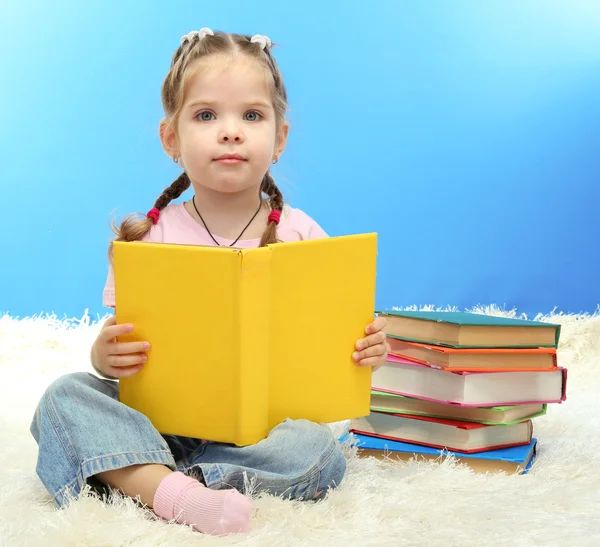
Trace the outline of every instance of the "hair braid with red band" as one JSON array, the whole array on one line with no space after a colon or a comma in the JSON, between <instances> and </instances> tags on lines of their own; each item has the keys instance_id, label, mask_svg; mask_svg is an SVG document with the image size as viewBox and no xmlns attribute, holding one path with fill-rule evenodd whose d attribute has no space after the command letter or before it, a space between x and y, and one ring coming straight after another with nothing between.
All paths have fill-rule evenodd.
<instances>
[{"instance_id":1,"label":"hair braid with red band","mask_svg":"<svg viewBox=\"0 0 600 547\"><path fill-rule=\"evenodd\" d=\"M189 178L184 171L169 187L164 190L156 201L153 208L146 214L145 218L140 218L140 214L127 216L117 228L113 221L112 229L116 236L116 241L136 241L142 239L154 224L158 222L160 212L174 199L180 197L183 192L188 189L191 183ZM109 247L109 257L112 258L112 241Z\"/></svg>"},{"instance_id":2,"label":"hair braid with red band","mask_svg":"<svg viewBox=\"0 0 600 547\"><path fill-rule=\"evenodd\" d=\"M271 213L268 218L268 225L261 238L259 246L262 247L272 243L276 243L279 241L277 237L277 226L279 223L283 209L284 203L282 194L269 171L268 171L263 178L261 186L261 192L269 196L269 202L271 209Z\"/></svg>"}]
</instances>

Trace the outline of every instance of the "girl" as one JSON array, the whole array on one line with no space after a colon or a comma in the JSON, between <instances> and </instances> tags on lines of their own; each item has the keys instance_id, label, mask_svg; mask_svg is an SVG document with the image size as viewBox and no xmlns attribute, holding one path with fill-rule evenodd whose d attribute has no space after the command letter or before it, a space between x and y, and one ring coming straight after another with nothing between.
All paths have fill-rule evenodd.
<instances>
[{"instance_id":1,"label":"girl","mask_svg":"<svg viewBox=\"0 0 600 547\"><path fill-rule=\"evenodd\" d=\"M80 493L85 483L117 489L149 506L162 518L188 524L205 533L223 534L249 531L251 502L244 494L249 479L254 482L256 490L297 499L313 500L322 498L330 488L340 484L345 471L345 457L328 427L303 420L287 420L270 431L268 438L253 446L237 447L226 444L160 434L146 417L118 402L119 379L138 373L144 366L150 342L119 343L117 337L133 330L133 325L116 324L114 316L105 323L91 350L92 366L103 379L88 373L69 374L58 379L44 392L30 429L39 446L37 474L59 507ZM162 99L166 117L160 124L160 138L166 153L185 170L160 196L145 217L127 217L116 230L117 240L246 247L264 246L268 243L327 237L319 225L301 211L284 205L282 196L269 171L270 162L275 164L285 149L288 133L286 90L268 38L202 30L183 36L162 86ZM367 336L357 342L353 357L358 365L380 367L387 356L383 318L379 318L365 328ZM111 265L103 295L105 305L115 307L113 271ZM194 195L188 202L168 205L192 185Z\"/></svg>"}]
</instances>

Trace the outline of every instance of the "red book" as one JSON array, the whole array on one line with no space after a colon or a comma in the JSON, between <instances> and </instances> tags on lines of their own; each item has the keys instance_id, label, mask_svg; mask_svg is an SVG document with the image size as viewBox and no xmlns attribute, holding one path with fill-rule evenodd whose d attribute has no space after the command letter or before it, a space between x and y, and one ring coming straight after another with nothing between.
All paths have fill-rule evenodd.
<instances>
[{"instance_id":1,"label":"red book","mask_svg":"<svg viewBox=\"0 0 600 547\"><path fill-rule=\"evenodd\" d=\"M455 371L519 371L552 370L557 367L557 353L555 348L549 348L545 347L524 349L520 348L488 348L484 349L476 348L455 348L403 341L388 337L388 341L392 354L430 366Z\"/></svg>"},{"instance_id":2,"label":"red book","mask_svg":"<svg viewBox=\"0 0 600 547\"><path fill-rule=\"evenodd\" d=\"M528 444L532 440L533 426L531 420L509 425L489 425L477 423L442 419L419 416L371 412L369 416L353 419L351 423L351 431L358 434L461 452L468 453L473 453Z\"/></svg>"}]
</instances>

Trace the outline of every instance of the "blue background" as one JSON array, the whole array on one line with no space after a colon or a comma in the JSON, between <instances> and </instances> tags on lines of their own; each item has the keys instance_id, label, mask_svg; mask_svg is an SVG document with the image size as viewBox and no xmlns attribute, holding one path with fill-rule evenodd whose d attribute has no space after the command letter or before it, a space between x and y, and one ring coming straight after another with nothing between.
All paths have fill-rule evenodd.
<instances>
[{"instance_id":1,"label":"blue background","mask_svg":"<svg viewBox=\"0 0 600 547\"><path fill-rule=\"evenodd\" d=\"M279 45L276 50L290 96L292 130L288 149L275 172L288 202L311 215L332 235L376 230L380 235L377 308L418 304L469 306L492 303L532 314L558 309L567 312L594 311L600 302L597 268L600 263L598 205L600 198L600 2L590 1L437 1L304 2L241 1L117 2L79 3L59 0L51 2L3 2L0 26L2 129L0 136L2 267L0 271L0 310L19 317L44 312L80 316L86 308L102 314L101 293L105 281L110 219L136 211L145 212L179 171L161 149L157 128L161 117L160 86L181 35L204 26L228 31L267 34Z\"/></svg>"}]
</instances>

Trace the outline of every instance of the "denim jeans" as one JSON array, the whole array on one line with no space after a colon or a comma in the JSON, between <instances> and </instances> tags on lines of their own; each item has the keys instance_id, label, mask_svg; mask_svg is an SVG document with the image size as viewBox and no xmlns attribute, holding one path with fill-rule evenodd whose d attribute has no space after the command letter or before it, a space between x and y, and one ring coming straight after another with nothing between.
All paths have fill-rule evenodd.
<instances>
[{"instance_id":1,"label":"denim jeans","mask_svg":"<svg viewBox=\"0 0 600 547\"><path fill-rule=\"evenodd\" d=\"M59 508L70 498L77 497L88 480L92 485L96 474L137 464L161 464L202 480L211 489L234 488L245 494L246 479L253 481L252 492L265 492L293 499L314 500L323 497L328 490L339 485L345 473L346 463L342 450L329 427L304 420L285 420L271 430L267 438L254 445L242 447L221 443L160 434L145 416L118 401L119 382L99 378L89 373L80 372L62 376L49 386L39 403L31 425L31 432L39 446L36 472Z\"/></svg>"}]
</instances>

